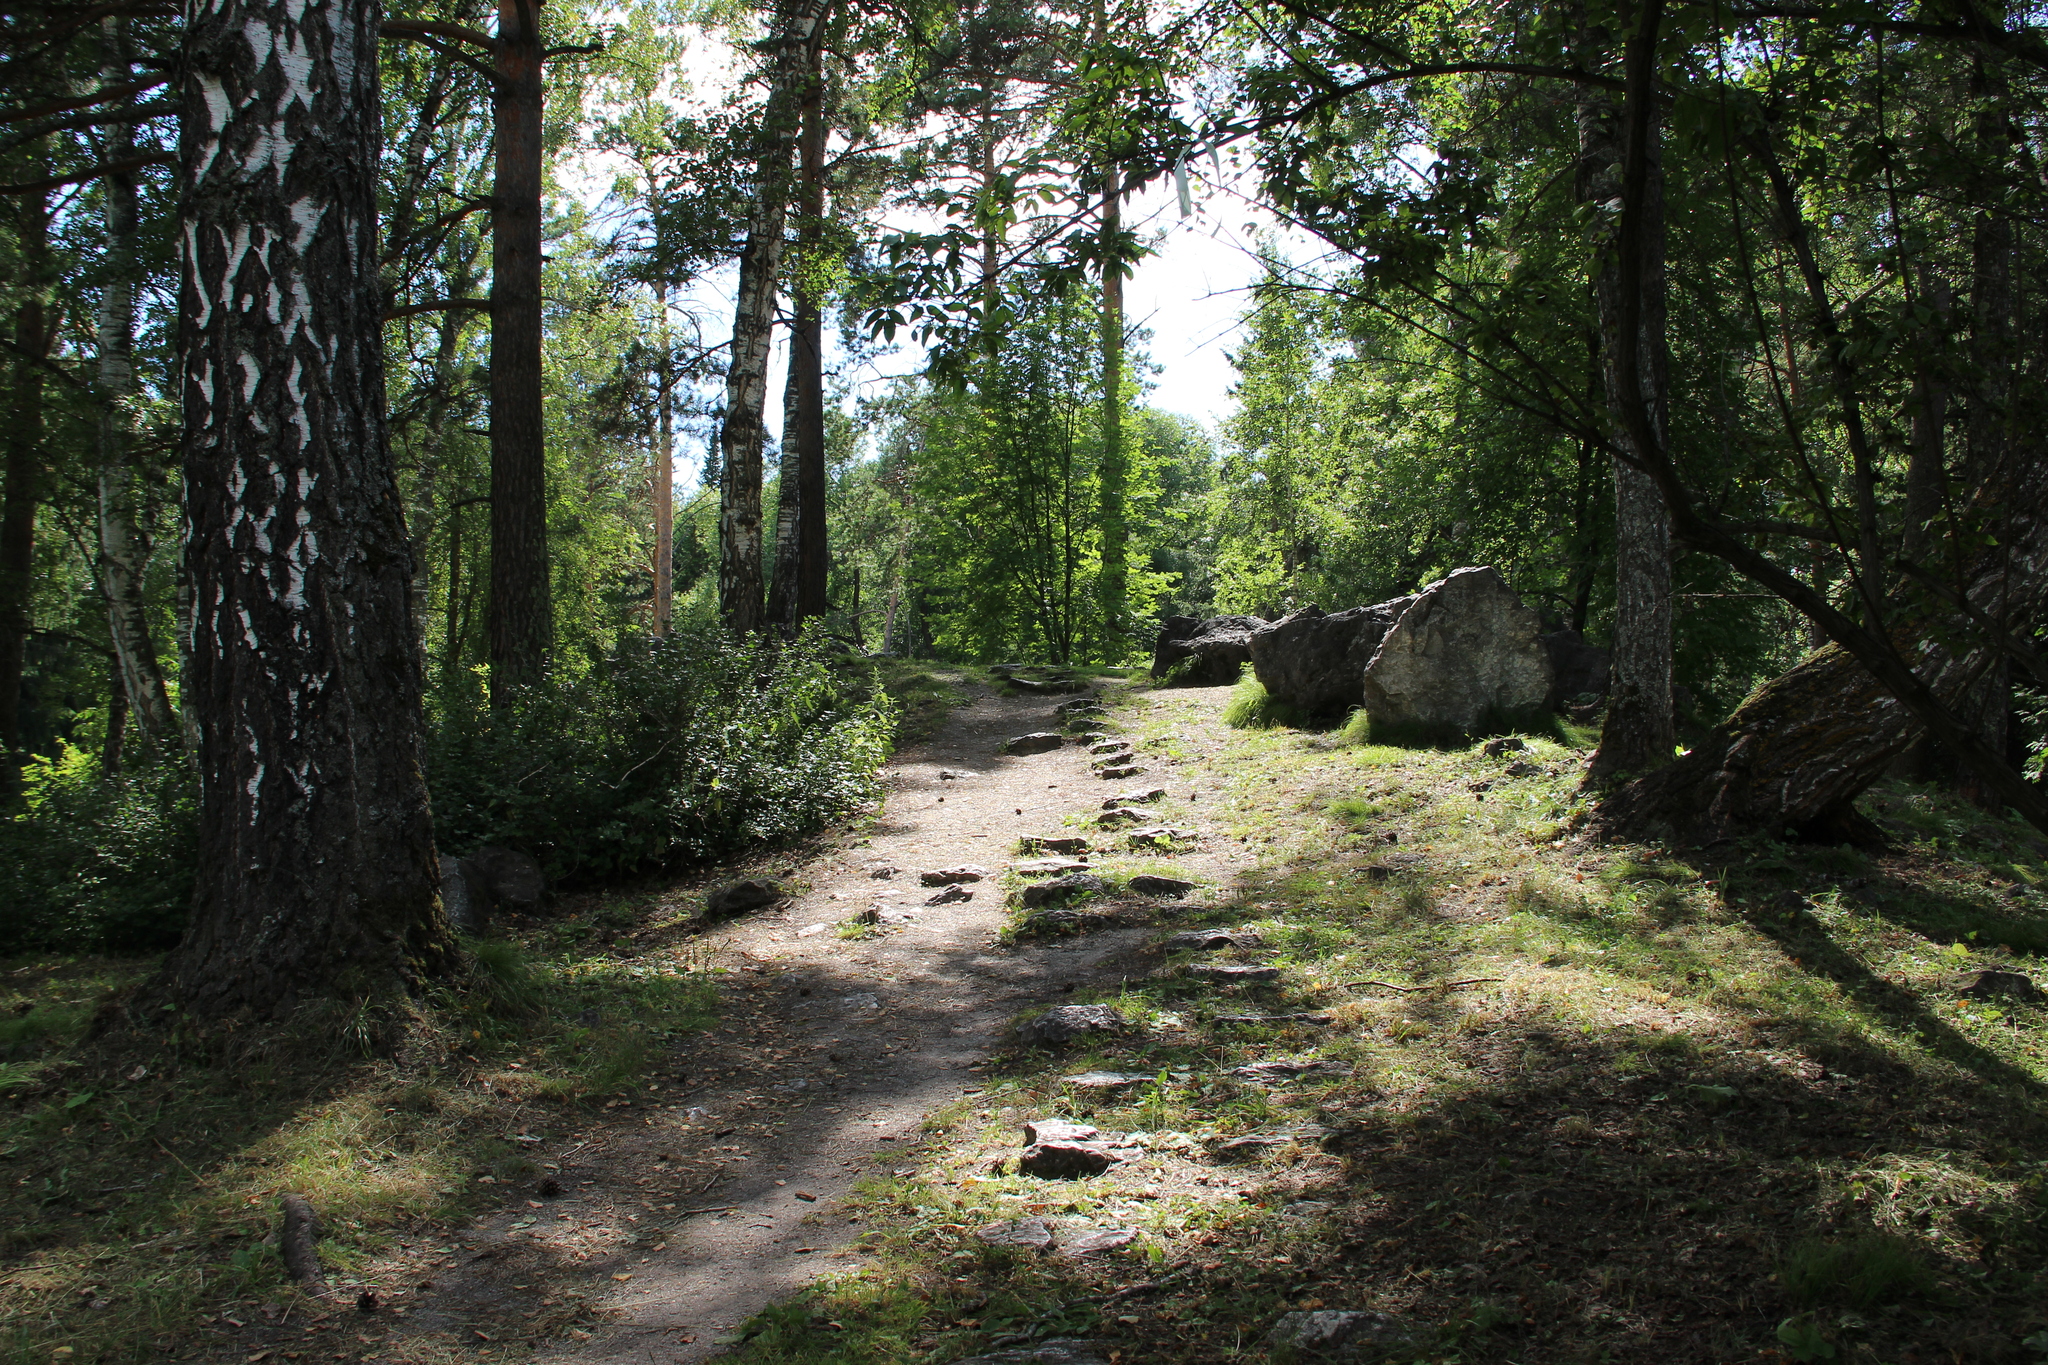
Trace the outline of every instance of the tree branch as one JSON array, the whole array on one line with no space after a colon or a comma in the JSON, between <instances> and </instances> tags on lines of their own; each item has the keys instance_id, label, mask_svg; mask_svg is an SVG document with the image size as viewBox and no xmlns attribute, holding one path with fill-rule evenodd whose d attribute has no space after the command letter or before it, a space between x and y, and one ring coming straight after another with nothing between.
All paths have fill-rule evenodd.
<instances>
[{"instance_id":1,"label":"tree branch","mask_svg":"<svg viewBox=\"0 0 2048 1365\"><path fill-rule=\"evenodd\" d=\"M0 145L0 152L8 151L54 133L91 127L144 122L152 118L176 113L177 104L169 99L132 106L126 109L104 112L93 110L51 120L16 134Z\"/></svg>"},{"instance_id":2,"label":"tree branch","mask_svg":"<svg viewBox=\"0 0 2048 1365\"><path fill-rule=\"evenodd\" d=\"M386 311L383 318L385 322L422 314L457 309L471 309L488 312L492 309L492 301L487 298L448 298L395 307Z\"/></svg>"},{"instance_id":3,"label":"tree branch","mask_svg":"<svg viewBox=\"0 0 2048 1365\"><path fill-rule=\"evenodd\" d=\"M103 87L89 95L70 99L49 101L25 107L0 116L0 125L9 125L32 120L133 96L167 84L172 77L167 74L152 79L115 86Z\"/></svg>"},{"instance_id":4,"label":"tree branch","mask_svg":"<svg viewBox=\"0 0 2048 1365\"><path fill-rule=\"evenodd\" d=\"M475 45L488 53L495 53L498 41L491 36L464 25L434 20L386 19L381 27L384 34L412 37L424 34Z\"/></svg>"},{"instance_id":5,"label":"tree branch","mask_svg":"<svg viewBox=\"0 0 2048 1365\"><path fill-rule=\"evenodd\" d=\"M176 165L176 157L168 153L157 153L98 165L83 171L40 181L0 184L0 196L23 195L41 193L71 185L80 184L111 175L137 170L154 165Z\"/></svg>"},{"instance_id":6,"label":"tree branch","mask_svg":"<svg viewBox=\"0 0 2048 1365\"><path fill-rule=\"evenodd\" d=\"M425 21L388 21L382 26L381 35L387 38L402 39L418 43L470 69L483 77L495 87L502 83L498 73L461 48L439 39L426 32L416 32L407 26Z\"/></svg>"}]
</instances>

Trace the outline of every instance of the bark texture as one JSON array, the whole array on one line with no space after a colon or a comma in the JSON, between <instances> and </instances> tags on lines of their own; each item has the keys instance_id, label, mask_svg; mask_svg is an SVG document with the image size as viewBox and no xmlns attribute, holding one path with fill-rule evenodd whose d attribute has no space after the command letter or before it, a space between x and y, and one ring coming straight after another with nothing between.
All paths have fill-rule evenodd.
<instances>
[{"instance_id":1,"label":"bark texture","mask_svg":"<svg viewBox=\"0 0 2048 1365\"><path fill-rule=\"evenodd\" d=\"M542 376L542 320L543 58L538 0L501 0L494 50L494 173L492 218L491 465L491 546L488 626L493 698L502 701L504 690L536 681L544 672L552 643L552 608L548 549Z\"/></svg>"},{"instance_id":2,"label":"bark texture","mask_svg":"<svg viewBox=\"0 0 2048 1365\"><path fill-rule=\"evenodd\" d=\"M134 171L109 174L102 181L104 227L106 235L105 274L97 320L98 380L98 576L107 607L111 639L130 712L142 737L153 746L179 741L159 656L147 619L145 575L154 551L144 523L140 483L145 472L135 446L134 409L137 392L134 362L134 321L137 278L137 186ZM101 75L102 87L126 85L132 77L122 19L103 21L106 56ZM134 125L119 122L105 129L107 163L118 163L133 157Z\"/></svg>"},{"instance_id":3,"label":"bark texture","mask_svg":"<svg viewBox=\"0 0 2048 1365\"><path fill-rule=\"evenodd\" d=\"M1660 838L1666 831L1686 842L1704 845L1756 832L1828 839L1873 839L1878 831L1855 812L1852 801L1883 774L1890 762L1926 731L1920 719L1841 645L1829 644L1756 692L1689 755L1611 794L1601 805L1595 824L1605 833L1626 838ZM2026 627L2048 612L2048 497L2048 463L2032 452L2008 454L2003 475L1981 491L1971 512L1999 543L1982 552L1969 579L1967 600L1980 621L1994 628ZM1943 704L1957 708L2002 665L1997 646L1983 637L1958 643L1955 613L1939 613L1901 627L1917 675Z\"/></svg>"},{"instance_id":4,"label":"bark texture","mask_svg":"<svg viewBox=\"0 0 2048 1365\"><path fill-rule=\"evenodd\" d=\"M33 195L17 199L18 237L23 282L14 316L14 358L10 375L10 418L5 429L5 488L0 490L0 751L0 805L13 802L20 780L20 693L31 614L36 513L47 463L42 441L44 374L37 362L47 353L50 336L44 300L49 212L46 195Z\"/></svg>"},{"instance_id":5,"label":"bark texture","mask_svg":"<svg viewBox=\"0 0 2048 1365\"><path fill-rule=\"evenodd\" d=\"M1101 542L1100 600L1111 659L1116 657L1125 634L1128 590L1126 503L1128 464L1123 442L1124 322L1123 276L1116 245L1121 235L1122 169L1111 166L1104 175L1102 222L1104 257L1102 270L1101 363L1102 394L1099 510Z\"/></svg>"},{"instance_id":6,"label":"bark texture","mask_svg":"<svg viewBox=\"0 0 2048 1365\"><path fill-rule=\"evenodd\" d=\"M192 1015L278 1017L309 998L368 999L410 988L447 962L452 944L439 908L435 851L421 764L421 694L410 609L410 560L385 423L376 179L380 147L376 0L203 0L189 14L181 95L181 170L184 191L181 365L193 620L187 707L197 724L201 796L200 863L190 930L163 966L152 994Z\"/></svg>"},{"instance_id":7,"label":"bark texture","mask_svg":"<svg viewBox=\"0 0 2048 1365\"><path fill-rule=\"evenodd\" d=\"M1640 450L1628 422L1617 420L1615 439L1621 453L1614 459L1616 603L1606 721L1589 776L1597 781L1656 768L1671 759L1675 741L1672 690L1671 534L1669 511L1655 483L1642 468L1651 453ZM1600 363L1607 406L1617 414L1625 403L1637 402L1661 446L1668 434L1668 364L1663 173L1659 111L1653 105L1645 125L1648 177L1642 197L1642 275L1633 309L1624 301L1620 253L1622 177L1630 133L1617 102L1607 92L1582 87L1578 111L1580 143L1579 194L1595 211L1593 283L1600 331ZM1628 351L1635 352L1641 392L1630 392L1624 382L1620 363ZM1606 45L1597 34L1586 42L1590 51Z\"/></svg>"},{"instance_id":8,"label":"bark texture","mask_svg":"<svg viewBox=\"0 0 2048 1365\"><path fill-rule=\"evenodd\" d=\"M772 624L791 629L826 610L825 438L823 384L823 320L818 291L808 272L811 257L822 245L825 133L822 49L814 44L803 100L798 172L799 268L792 283L789 368L786 387L774 573L767 616Z\"/></svg>"},{"instance_id":9,"label":"bark texture","mask_svg":"<svg viewBox=\"0 0 2048 1365\"><path fill-rule=\"evenodd\" d=\"M658 283L655 293L662 320L660 335L661 354L657 370L657 427L650 476L654 524L652 635L663 639L671 632L673 607L674 507L674 387L676 382L668 317L667 285Z\"/></svg>"},{"instance_id":10,"label":"bark texture","mask_svg":"<svg viewBox=\"0 0 2048 1365\"><path fill-rule=\"evenodd\" d=\"M782 264L793 154L799 135L801 97L811 49L824 9L824 0L782 0L775 21L775 49L748 233L741 260L721 438L720 561L720 609L727 626L740 633L759 632L765 623L762 533L762 461L767 378L779 271Z\"/></svg>"}]
</instances>

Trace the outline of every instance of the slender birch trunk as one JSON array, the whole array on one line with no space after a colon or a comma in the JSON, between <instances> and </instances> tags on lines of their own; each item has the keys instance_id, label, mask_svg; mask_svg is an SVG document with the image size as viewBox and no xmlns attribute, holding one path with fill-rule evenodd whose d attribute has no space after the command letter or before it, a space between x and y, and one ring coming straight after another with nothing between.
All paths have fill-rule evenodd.
<instances>
[{"instance_id":1,"label":"slender birch trunk","mask_svg":"<svg viewBox=\"0 0 2048 1365\"><path fill-rule=\"evenodd\" d=\"M665 639L671 632L673 612L674 502L674 369L666 284L657 284L655 294L661 320L658 336L661 352L658 367L657 427L650 475L654 522L652 636Z\"/></svg>"},{"instance_id":2,"label":"slender birch trunk","mask_svg":"<svg viewBox=\"0 0 2048 1365\"><path fill-rule=\"evenodd\" d=\"M376 177L380 154L376 0L200 0L189 13L184 45L180 160L184 208L180 359L194 619L187 708L199 724L200 842L192 924L148 994L187 1015L276 1018L312 1001L392 1000L450 964L453 944L439 906L432 827L422 775L421 687L410 610L410 557L386 427Z\"/></svg>"},{"instance_id":3,"label":"slender birch trunk","mask_svg":"<svg viewBox=\"0 0 2048 1365\"><path fill-rule=\"evenodd\" d=\"M137 284L137 185L134 172L110 174L102 179L104 229L106 234L105 276L97 318L98 382L98 577L106 601L111 640L130 711L143 740L154 746L178 742L178 731L157 649L148 626L145 576L154 550L143 524L138 486L142 470L135 439L134 408L138 389L134 364L135 299ZM108 18L101 23L105 53L100 78L104 88L128 83L132 78L123 18ZM117 123L107 126L105 160L116 164L134 155L134 124Z\"/></svg>"}]
</instances>

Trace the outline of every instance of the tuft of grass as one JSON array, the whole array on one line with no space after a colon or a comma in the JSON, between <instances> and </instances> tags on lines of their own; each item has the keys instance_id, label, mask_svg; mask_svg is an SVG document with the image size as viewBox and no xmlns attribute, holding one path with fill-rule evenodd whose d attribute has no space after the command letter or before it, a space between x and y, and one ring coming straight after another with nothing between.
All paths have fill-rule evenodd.
<instances>
[{"instance_id":1,"label":"tuft of grass","mask_svg":"<svg viewBox=\"0 0 2048 1365\"><path fill-rule=\"evenodd\" d=\"M1875 1309L1930 1290L1934 1283L1933 1274L1916 1250L1903 1239L1882 1233L1870 1233L1843 1242L1809 1238L1794 1245L1779 1265L1779 1282L1788 1301L1799 1308L1833 1305L1862 1310Z\"/></svg>"},{"instance_id":2,"label":"tuft of grass","mask_svg":"<svg viewBox=\"0 0 2048 1365\"><path fill-rule=\"evenodd\" d=\"M1292 705L1273 698L1255 676L1247 672L1233 688L1230 699L1223 713L1223 721L1233 729L1267 729L1279 726L1292 726L1298 723L1298 713Z\"/></svg>"}]
</instances>

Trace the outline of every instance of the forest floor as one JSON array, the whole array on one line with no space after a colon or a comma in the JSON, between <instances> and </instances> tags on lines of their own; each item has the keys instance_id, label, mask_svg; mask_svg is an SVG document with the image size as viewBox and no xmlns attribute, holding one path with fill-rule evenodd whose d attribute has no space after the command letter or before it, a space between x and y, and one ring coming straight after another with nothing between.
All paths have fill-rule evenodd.
<instances>
[{"instance_id":1,"label":"forest floor","mask_svg":"<svg viewBox=\"0 0 2048 1365\"><path fill-rule=\"evenodd\" d=\"M1336 732L1228 729L1228 690L1106 686L1112 729L1137 747L1139 776L1099 781L1083 746L1002 758L1002 739L1053 726L1052 704L936 670L899 679L931 730L892 762L878 814L745 866L576 898L483 951L472 990L433 1007L398 1058L313 1066L276 1039L233 1058L110 1050L75 1040L98 995L145 972L147 963L16 961L0 967L0 1006L14 1005L0 1175L0 1348L5 1360L552 1361L941 1362L1083 1337L1110 1363L1287 1358L1266 1336L1287 1313L1346 1312L1352 1358L1440 1362L2023 1361L2048 1358L2048 1013L2039 1001L1963 994L1973 971L2048 974L2048 844L1921 788L1888 785L1863 803L1892 841L1872 852L1762 840L1700 858L1580 839L1582 750L1543 736L1507 751L1378 748ZM1021 836L1083 837L1109 890L1049 924L1017 908ZM288 1289L263 1238L289 1190L308 1194L327 1222L328 1300ZM1095 1125L1116 1164L1071 1181L1019 1174L1023 1123L1054 1117ZM1012 1026L1052 1005L1112 1003L1129 1027L1061 1050L1020 1045ZM706 929L695 913L707 888L738 875L774 875L798 893L771 909ZM1095 822L1108 795L1159 788L1143 810L1186 836L1144 849ZM921 871L981 866L971 899L927 906ZM1197 883L1182 899L1134 895L1127 882L1148 871ZM1168 951L1170 934L1233 930L1230 947Z\"/></svg>"}]
</instances>

